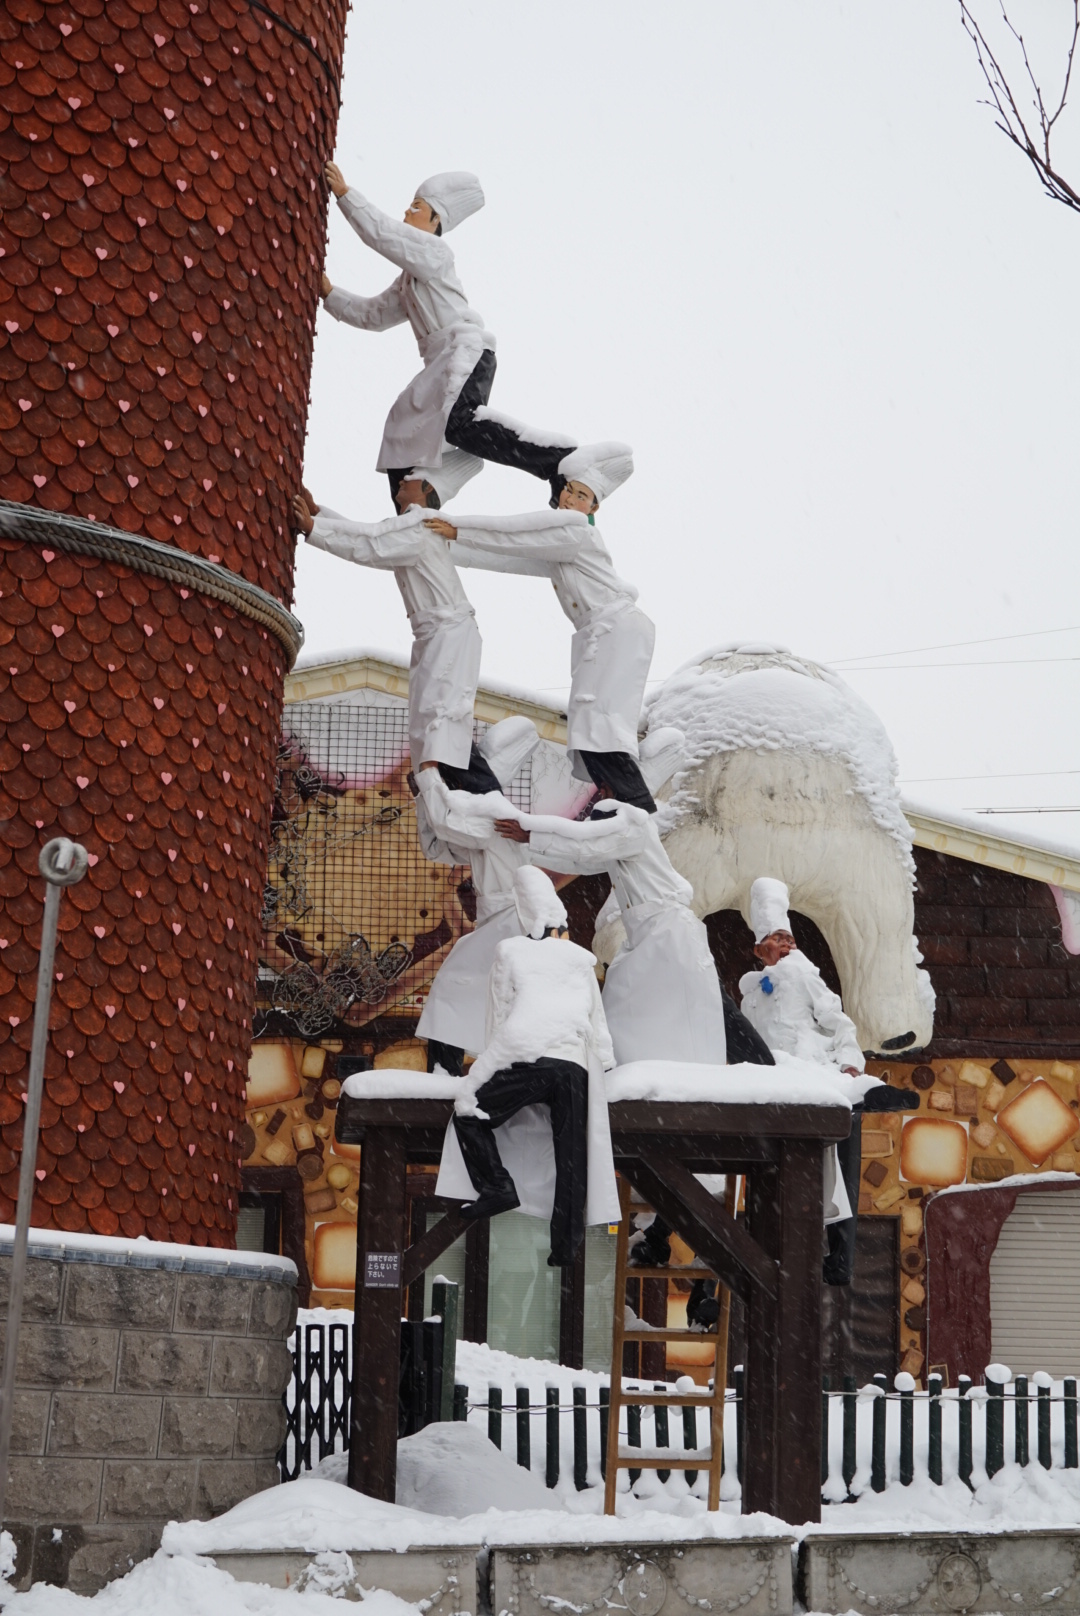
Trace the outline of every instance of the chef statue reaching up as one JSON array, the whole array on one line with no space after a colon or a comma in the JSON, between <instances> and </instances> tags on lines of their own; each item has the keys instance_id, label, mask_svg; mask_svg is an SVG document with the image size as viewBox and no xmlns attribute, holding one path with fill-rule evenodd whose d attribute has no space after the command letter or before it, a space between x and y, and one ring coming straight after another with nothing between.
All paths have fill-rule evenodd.
<instances>
[{"instance_id":1,"label":"chef statue reaching up","mask_svg":"<svg viewBox=\"0 0 1080 1616\"><path fill-rule=\"evenodd\" d=\"M436 1194L469 1202L461 1209L467 1219L487 1218L512 1209L550 1219L550 1266L571 1266L583 1240L586 1223L616 1223L620 1216L611 1149L603 1073L615 1063L591 953L569 941L566 912L548 876L526 864L514 876L515 902L523 935L502 940L496 948L489 983L486 1047L463 1080L445 1143Z\"/></svg>"},{"instance_id":2,"label":"chef statue reaching up","mask_svg":"<svg viewBox=\"0 0 1080 1616\"><path fill-rule=\"evenodd\" d=\"M292 520L310 544L357 565L394 572L413 632L408 691L409 737L413 770L437 763L467 769L472 755L473 711L481 658L481 639L473 610L458 576L449 545L424 526L424 515L449 500L484 467L482 461L455 450L422 476L412 472L398 487L399 516L375 523L356 522L317 504L306 489L292 501Z\"/></svg>"},{"instance_id":3,"label":"chef statue reaching up","mask_svg":"<svg viewBox=\"0 0 1080 1616\"><path fill-rule=\"evenodd\" d=\"M457 519L427 518L428 527L453 544L456 565L550 578L562 608L575 630L571 640L571 685L567 708L567 742L575 777L609 789L616 799L653 813L656 806L639 766L638 728L655 639L654 625L637 604L637 589L619 576L592 516L599 504L633 473L633 459L629 445L603 442L578 449L561 460L552 510L513 516L470 516Z\"/></svg>"},{"instance_id":4,"label":"chef statue reaching up","mask_svg":"<svg viewBox=\"0 0 1080 1616\"><path fill-rule=\"evenodd\" d=\"M460 936L439 968L426 999L417 1028L418 1036L427 1040L429 1071L438 1066L452 1075L462 1075L464 1053L477 1054L484 1047L489 975L498 942L522 933L515 900L514 877L519 868L530 861L528 849L497 835L493 817L468 812L475 797L491 794L497 803L540 742L534 723L519 714L492 724L475 750L468 771L441 765L409 779L416 798L417 827L425 857L450 866L469 865L476 899L475 930Z\"/></svg>"},{"instance_id":5,"label":"chef statue reaching up","mask_svg":"<svg viewBox=\"0 0 1080 1616\"><path fill-rule=\"evenodd\" d=\"M447 445L550 481L557 473L558 464L576 445L564 435L535 431L487 408L496 369L495 340L478 312L471 307L456 272L454 254L444 236L485 204L478 176L462 171L439 173L422 182L400 222L383 213L347 182L337 164L329 163L324 173L341 211L364 243L400 269L396 280L381 294L366 298L335 287L323 273L320 293L332 317L366 330L381 331L409 322L415 335L424 367L397 398L387 418L376 469L387 473L393 498L410 468L438 468Z\"/></svg>"}]
</instances>

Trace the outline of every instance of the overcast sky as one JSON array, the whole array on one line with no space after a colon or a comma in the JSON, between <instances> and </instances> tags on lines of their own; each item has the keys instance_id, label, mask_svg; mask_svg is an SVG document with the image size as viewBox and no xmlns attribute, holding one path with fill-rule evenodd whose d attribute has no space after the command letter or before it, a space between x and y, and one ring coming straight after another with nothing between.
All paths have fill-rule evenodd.
<instances>
[{"instance_id":1,"label":"overcast sky","mask_svg":"<svg viewBox=\"0 0 1080 1616\"><path fill-rule=\"evenodd\" d=\"M451 167L479 173L488 205L452 235L461 281L499 340L493 407L579 439L624 438L634 445L637 473L600 512L603 537L658 628L653 674L659 679L712 643L767 638L837 666L883 718L898 752L905 791L959 807L1080 804L1080 642L1075 497L1080 217L1045 198L1027 162L995 131L971 45L949 0L678 1L550 0L403 0L361 4L351 12L337 158L350 182L397 217L424 176ZM410 328L365 334L319 316L306 477L318 498L362 520L391 514L386 482L373 471L386 410L419 365ZM544 582L467 574L484 640L484 674L566 699L570 627ZM310 653L363 645L408 651L409 629L393 580L302 549L296 598ZM327 267L331 280L362 293L380 291L395 276L333 209ZM546 485L494 466L468 487L456 509L517 512L541 508ZM1060 0L1036 0L1063 28L1037 41L1049 81L1060 73L1070 8ZM1080 813L1028 819L1031 830L1080 842ZM910 656L914 649L1067 627L1068 631ZM1060 162L1078 183L1080 145L1066 117Z\"/></svg>"}]
</instances>

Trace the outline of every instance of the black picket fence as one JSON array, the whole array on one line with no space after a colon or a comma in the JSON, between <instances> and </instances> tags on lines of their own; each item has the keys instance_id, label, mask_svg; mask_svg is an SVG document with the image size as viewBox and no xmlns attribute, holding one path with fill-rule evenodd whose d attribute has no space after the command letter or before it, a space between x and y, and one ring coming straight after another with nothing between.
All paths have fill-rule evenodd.
<instances>
[{"instance_id":1,"label":"black picket fence","mask_svg":"<svg viewBox=\"0 0 1080 1616\"><path fill-rule=\"evenodd\" d=\"M956 1477L972 1489L983 1475L993 1477L1010 1462L1022 1467L1035 1461L1044 1469L1078 1469L1078 1416L1077 1379L1068 1377L1057 1383L1044 1373L1034 1376L1034 1396L1027 1376L1010 1377L1002 1366L989 1366L982 1387L962 1375L955 1390L945 1389L941 1376L929 1376L926 1391L917 1391L910 1376L898 1375L891 1392L885 1374L876 1375L872 1384L859 1389L853 1376L844 1376L842 1392L831 1392L826 1381L822 1396L822 1485L831 1501L856 1498L867 1489L881 1493L893 1482L911 1486L919 1473L938 1486Z\"/></svg>"},{"instance_id":2,"label":"black picket fence","mask_svg":"<svg viewBox=\"0 0 1080 1616\"><path fill-rule=\"evenodd\" d=\"M918 1474L938 1485L956 1477L971 1487L1011 1462L1023 1467L1034 1461L1044 1469L1079 1469L1080 1404L1074 1377L1055 1383L1047 1375L994 1380L992 1369L981 1387L965 1377L950 1391L933 1375L922 1392L901 1375L891 1390L883 1373L861 1388L847 1375L840 1390L822 1389L822 1485L825 1498L833 1502L912 1483ZM450 1354L454 1332L438 1318L403 1324L398 1432L408 1436L436 1419L480 1417L493 1444L512 1456L554 1488L565 1471L581 1491L606 1477L609 1386L572 1385L568 1402L565 1389L547 1385L541 1398L526 1385L486 1387L486 1396L452 1380ZM278 1459L282 1480L292 1480L329 1455L348 1449L352 1346L349 1324L300 1325L292 1340L294 1374L285 1398L287 1430ZM672 1451L673 1457L708 1449L708 1410L628 1405L622 1439L626 1446ZM743 1370L736 1368L728 1395L723 1462L741 1482L743 1463ZM664 1384L626 1381L626 1390L664 1390ZM698 1472L684 1474L692 1487ZM629 1470L631 1486L641 1472Z\"/></svg>"},{"instance_id":3,"label":"black picket fence","mask_svg":"<svg viewBox=\"0 0 1080 1616\"><path fill-rule=\"evenodd\" d=\"M440 1317L415 1324L403 1321L398 1434L409 1435L441 1417L464 1421L478 1412L485 1417L488 1437L501 1451L512 1427L514 1459L524 1468L533 1470L534 1448L540 1458L534 1423L543 1417L543 1478L548 1487L556 1487L565 1466L579 1491L606 1477L609 1386L572 1385L569 1403L558 1386L545 1386L542 1402L526 1385L516 1385L509 1398L501 1387L490 1385L482 1402L459 1382L446 1397L445 1359L447 1335ZM283 1480L292 1480L332 1453L348 1450L352 1344L350 1327L344 1323L299 1325L292 1340L293 1376L285 1396L286 1437L277 1459ZM629 1447L668 1448L680 1457L701 1449L707 1460L709 1409L678 1408L627 1406L624 1440ZM734 1461L737 1475L742 1476L742 1369L727 1400L733 1411ZM626 1381L627 1390L667 1390L665 1383ZM691 1486L698 1472L687 1471ZM629 1470L632 1485L640 1472ZM666 1480L670 1473L661 1469L659 1479Z\"/></svg>"}]
</instances>

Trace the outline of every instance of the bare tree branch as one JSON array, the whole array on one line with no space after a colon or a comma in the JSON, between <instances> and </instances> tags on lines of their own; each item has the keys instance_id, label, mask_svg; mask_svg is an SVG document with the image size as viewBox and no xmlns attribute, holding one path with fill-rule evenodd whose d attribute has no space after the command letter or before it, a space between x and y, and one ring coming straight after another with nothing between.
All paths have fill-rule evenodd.
<instances>
[{"instance_id":1,"label":"bare tree branch","mask_svg":"<svg viewBox=\"0 0 1080 1616\"><path fill-rule=\"evenodd\" d=\"M1004 0L999 0L1004 25L1019 47L1033 100L1034 119L1022 113L1009 79L988 41L967 0L959 0L962 25L973 43L978 63L987 85L990 99L984 102L995 114L996 125L1032 164L1044 188L1051 197L1080 213L1080 194L1054 167L1051 152L1051 140L1054 129L1066 106L1080 33L1080 0L1072 0L1073 26L1060 97L1053 113L1048 112L1043 92L1032 68L1025 40L1010 18Z\"/></svg>"}]
</instances>

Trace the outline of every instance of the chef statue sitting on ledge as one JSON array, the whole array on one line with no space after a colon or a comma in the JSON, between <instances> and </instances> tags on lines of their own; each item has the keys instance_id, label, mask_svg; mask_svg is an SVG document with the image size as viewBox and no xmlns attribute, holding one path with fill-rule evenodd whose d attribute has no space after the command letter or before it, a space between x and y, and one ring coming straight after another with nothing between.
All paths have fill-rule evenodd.
<instances>
[{"instance_id":1,"label":"chef statue sitting on ledge","mask_svg":"<svg viewBox=\"0 0 1080 1616\"><path fill-rule=\"evenodd\" d=\"M446 1137L436 1194L469 1202L462 1210L466 1218L483 1218L514 1209L550 1220L550 1266L571 1266L583 1241L586 1223L611 1223L620 1216L613 1164L603 1073L615 1063L591 953L569 941L566 912L548 875L525 865L514 876L514 898L524 936L505 938L496 948L489 980L486 1046L464 1078Z\"/></svg>"},{"instance_id":2,"label":"chef statue sitting on ledge","mask_svg":"<svg viewBox=\"0 0 1080 1616\"><path fill-rule=\"evenodd\" d=\"M853 1021L844 1011L840 997L825 984L817 967L800 951L790 927L788 886L776 879L765 877L753 881L750 894L751 924L755 938L754 953L763 969L746 973L739 982L743 1012L771 1049L835 1068L856 1079L864 1073L865 1063ZM826 1217L828 1250L823 1262L823 1279L832 1286L849 1285L853 1276L857 1222L858 1179L861 1166L861 1111L890 1111L917 1107L918 1096L880 1084L867 1087L862 1103L854 1108L851 1132L826 1158Z\"/></svg>"}]
</instances>

